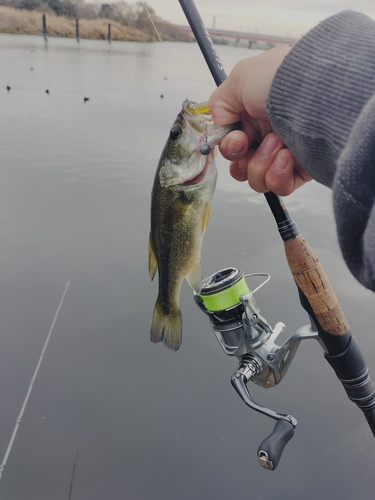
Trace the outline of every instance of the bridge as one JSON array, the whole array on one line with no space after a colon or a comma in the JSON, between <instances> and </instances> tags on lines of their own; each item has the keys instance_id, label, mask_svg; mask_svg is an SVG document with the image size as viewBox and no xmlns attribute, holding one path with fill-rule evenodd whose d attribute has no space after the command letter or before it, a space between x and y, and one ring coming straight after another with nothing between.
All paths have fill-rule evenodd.
<instances>
[{"instance_id":1,"label":"bridge","mask_svg":"<svg viewBox=\"0 0 375 500\"><path fill-rule=\"evenodd\" d=\"M215 38L234 42L237 46L241 40L247 41L250 48L258 42L259 43L275 46L283 45L292 46L297 42L297 38L286 37L274 35L265 35L257 33L250 33L239 31L225 30L213 28L206 28L215 43ZM177 27L181 32L190 35L193 39L193 34L191 29L189 26L179 25Z\"/></svg>"}]
</instances>

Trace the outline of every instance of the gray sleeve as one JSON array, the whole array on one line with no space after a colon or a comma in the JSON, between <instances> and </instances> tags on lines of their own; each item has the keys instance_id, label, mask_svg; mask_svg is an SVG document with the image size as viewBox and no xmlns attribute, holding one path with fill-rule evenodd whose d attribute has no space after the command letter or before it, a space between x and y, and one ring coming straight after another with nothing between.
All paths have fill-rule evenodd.
<instances>
[{"instance_id":1,"label":"gray sleeve","mask_svg":"<svg viewBox=\"0 0 375 500\"><path fill-rule=\"evenodd\" d=\"M304 168L315 180L333 189L334 209L340 246L345 260L353 275L365 286L375 291L375 209L374 205L375 191L375 22L365 15L350 11L346 11L325 20L307 34L297 43L286 57L276 74L267 101L267 110L274 130L282 139Z\"/></svg>"},{"instance_id":2,"label":"gray sleeve","mask_svg":"<svg viewBox=\"0 0 375 500\"><path fill-rule=\"evenodd\" d=\"M375 94L368 102L363 109L353 128L345 146L337 162L337 168L333 183L333 203L339 243L344 258L349 268L358 281L368 288L375 291L375 158Z\"/></svg>"}]
</instances>

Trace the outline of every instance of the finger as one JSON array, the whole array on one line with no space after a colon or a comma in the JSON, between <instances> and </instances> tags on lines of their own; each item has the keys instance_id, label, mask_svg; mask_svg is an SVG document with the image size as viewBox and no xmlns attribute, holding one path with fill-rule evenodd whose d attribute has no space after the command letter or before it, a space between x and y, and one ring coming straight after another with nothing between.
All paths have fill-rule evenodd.
<instances>
[{"instance_id":1,"label":"finger","mask_svg":"<svg viewBox=\"0 0 375 500\"><path fill-rule=\"evenodd\" d=\"M292 153L288 149L284 148L278 152L275 160L265 174L265 183L269 190L281 196L286 196L290 194L307 182L311 180L311 178L296 161Z\"/></svg>"},{"instance_id":2,"label":"finger","mask_svg":"<svg viewBox=\"0 0 375 500\"><path fill-rule=\"evenodd\" d=\"M235 161L239 160L245 156L249 148L249 140L248 136L245 132L241 131L232 131L220 142L219 148L221 153L227 160L231 161Z\"/></svg>"},{"instance_id":3,"label":"finger","mask_svg":"<svg viewBox=\"0 0 375 500\"><path fill-rule=\"evenodd\" d=\"M255 152L254 150L249 150L244 158L238 161L230 163L230 175L236 180L240 182L244 182L244 181L248 180L248 174L247 170L248 164L252 156Z\"/></svg>"},{"instance_id":4,"label":"finger","mask_svg":"<svg viewBox=\"0 0 375 500\"><path fill-rule=\"evenodd\" d=\"M276 159L277 155L284 147L284 145L280 138L275 133L271 133L267 135L258 148L251 157L247 167L248 181L250 186L257 192L266 192L270 190L266 183L266 173Z\"/></svg>"}]
</instances>

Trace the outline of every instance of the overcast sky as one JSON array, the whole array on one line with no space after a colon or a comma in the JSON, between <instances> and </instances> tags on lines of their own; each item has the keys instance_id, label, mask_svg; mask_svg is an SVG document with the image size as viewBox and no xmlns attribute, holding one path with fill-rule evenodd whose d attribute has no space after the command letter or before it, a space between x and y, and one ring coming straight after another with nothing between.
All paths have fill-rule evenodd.
<instances>
[{"instance_id":1,"label":"overcast sky","mask_svg":"<svg viewBox=\"0 0 375 500\"><path fill-rule=\"evenodd\" d=\"M196 5L207 27L211 27L215 19L216 28L249 31L258 30L259 33L286 35L293 37L299 37L323 19L334 13L347 9L363 12L375 19L375 0L195 0ZM154 9L157 15L175 24L187 24L178 0L147 0L146 3Z\"/></svg>"}]
</instances>

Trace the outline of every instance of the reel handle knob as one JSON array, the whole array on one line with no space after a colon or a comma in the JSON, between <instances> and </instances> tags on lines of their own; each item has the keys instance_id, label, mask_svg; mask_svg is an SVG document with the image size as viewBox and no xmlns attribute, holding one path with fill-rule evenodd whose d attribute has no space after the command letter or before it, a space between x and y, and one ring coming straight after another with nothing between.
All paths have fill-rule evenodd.
<instances>
[{"instance_id":1,"label":"reel handle knob","mask_svg":"<svg viewBox=\"0 0 375 500\"><path fill-rule=\"evenodd\" d=\"M260 464L265 468L269 470L275 470L280 460L283 451L286 445L294 435L294 428L292 424L286 420L278 420L271 434L263 440L258 449L257 453Z\"/></svg>"}]
</instances>

